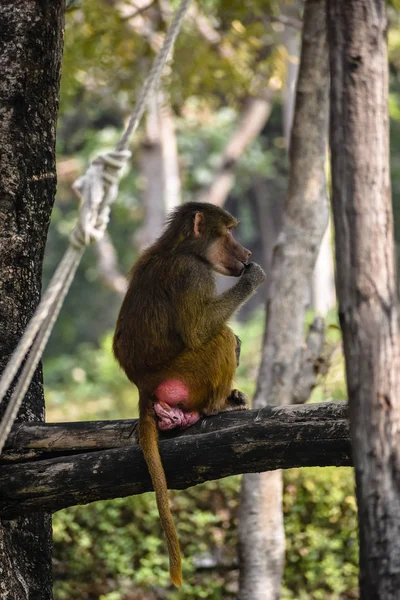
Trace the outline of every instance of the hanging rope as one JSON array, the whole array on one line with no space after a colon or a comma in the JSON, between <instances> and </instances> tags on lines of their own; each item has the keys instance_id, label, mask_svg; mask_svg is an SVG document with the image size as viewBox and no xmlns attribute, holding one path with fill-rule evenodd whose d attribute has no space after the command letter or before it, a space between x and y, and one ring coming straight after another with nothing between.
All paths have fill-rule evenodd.
<instances>
[{"instance_id":1,"label":"hanging rope","mask_svg":"<svg viewBox=\"0 0 400 600\"><path fill-rule=\"evenodd\" d=\"M73 186L81 201L80 211L77 222L71 234L69 247L54 274L50 284L11 357L0 379L0 403L2 402L25 358L29 354L10 399L0 425L0 454L12 427L22 402L44 350L66 295L69 289L86 246L102 237L108 225L111 205L117 197L120 173L131 155L127 147L141 120L151 93L158 87L163 69L173 47L184 17L191 0L182 0L180 5L173 18L160 51L155 59L154 63L136 102L126 129L118 142L115 151L98 156L89 167L85 174L76 181Z\"/></svg>"}]
</instances>

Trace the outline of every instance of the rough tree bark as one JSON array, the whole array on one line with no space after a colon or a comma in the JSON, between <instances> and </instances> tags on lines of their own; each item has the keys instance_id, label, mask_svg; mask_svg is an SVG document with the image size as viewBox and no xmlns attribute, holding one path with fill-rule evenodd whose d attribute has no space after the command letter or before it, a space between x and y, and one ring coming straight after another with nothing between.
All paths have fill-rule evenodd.
<instances>
[{"instance_id":1,"label":"rough tree bark","mask_svg":"<svg viewBox=\"0 0 400 600\"><path fill-rule=\"evenodd\" d=\"M328 27L331 75L331 120L330 127L333 195L332 200L336 239L337 281L340 320L343 334L347 381L350 401L350 413L359 515L360 555L360 597L364 600L392 600L400 598L400 425L398 316L394 256L393 223L389 174L387 23L385 0L328 0Z\"/></svg>"},{"instance_id":2,"label":"rough tree bark","mask_svg":"<svg viewBox=\"0 0 400 600\"><path fill-rule=\"evenodd\" d=\"M284 209L283 226L274 253L269 294L267 304L267 319L262 358L254 406L259 409L267 399L272 404L291 404L296 375L299 369L306 307L309 301L309 285L319 245L328 221L328 208L324 167L326 142L328 95L328 71L324 0L308 0L305 5L301 58L297 87L295 112L290 145L290 166L288 200ZM284 537L281 502L282 488L281 472L245 475L243 479L239 520L240 584L239 599L244 600L267 600L279 598L284 559Z\"/></svg>"},{"instance_id":3,"label":"rough tree bark","mask_svg":"<svg viewBox=\"0 0 400 600\"><path fill-rule=\"evenodd\" d=\"M0 43L0 225L0 371L4 368L12 351L35 308L40 297L42 261L47 230L56 187L55 157L55 137L62 44L64 2L60 0L48 3L37 0L26 0L22 3L5 0L0 5L1 38ZM47 600L52 598L51 553L51 515L27 515L12 521L0 521L0 598L16 600ZM38 368L19 415L19 420L44 420L44 403L41 370Z\"/></svg>"}]
</instances>

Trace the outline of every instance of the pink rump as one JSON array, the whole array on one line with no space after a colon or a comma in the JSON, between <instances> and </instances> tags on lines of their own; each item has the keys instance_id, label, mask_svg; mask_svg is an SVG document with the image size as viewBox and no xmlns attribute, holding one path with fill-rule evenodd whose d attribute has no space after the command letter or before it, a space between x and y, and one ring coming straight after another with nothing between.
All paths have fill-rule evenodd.
<instances>
[{"instance_id":1,"label":"pink rump","mask_svg":"<svg viewBox=\"0 0 400 600\"><path fill-rule=\"evenodd\" d=\"M163 382L157 387L155 391L155 395L159 402L165 403L172 407L174 407L181 404L183 408L189 398L189 389L183 382L179 380L171 379Z\"/></svg>"}]
</instances>

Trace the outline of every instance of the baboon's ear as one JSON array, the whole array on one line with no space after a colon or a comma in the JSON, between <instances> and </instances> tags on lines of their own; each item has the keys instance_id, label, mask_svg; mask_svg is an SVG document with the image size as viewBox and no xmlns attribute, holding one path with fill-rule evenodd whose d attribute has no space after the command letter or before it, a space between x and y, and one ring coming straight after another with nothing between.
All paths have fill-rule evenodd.
<instances>
[{"instance_id":1,"label":"baboon's ear","mask_svg":"<svg viewBox=\"0 0 400 600\"><path fill-rule=\"evenodd\" d=\"M197 238L203 234L204 226L204 213L200 212L196 212L194 218L194 234Z\"/></svg>"}]
</instances>

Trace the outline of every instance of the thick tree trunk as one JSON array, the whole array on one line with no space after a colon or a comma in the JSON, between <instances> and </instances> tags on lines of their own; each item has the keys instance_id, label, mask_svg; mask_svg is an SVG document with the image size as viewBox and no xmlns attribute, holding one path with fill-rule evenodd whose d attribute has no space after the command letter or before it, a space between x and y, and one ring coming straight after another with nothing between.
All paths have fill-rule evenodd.
<instances>
[{"instance_id":1,"label":"thick tree trunk","mask_svg":"<svg viewBox=\"0 0 400 600\"><path fill-rule=\"evenodd\" d=\"M384 0L328 0L328 25L331 73L331 121L330 125L333 195L332 199L336 238L337 282L340 319L343 333L347 380L350 402L351 433L356 476L360 540L360 598L365 599L395 600L399 598L400 590L400 424L398 318L394 257L393 225L389 173L388 114L388 68L386 38L387 22Z\"/></svg>"},{"instance_id":2,"label":"thick tree trunk","mask_svg":"<svg viewBox=\"0 0 400 600\"><path fill-rule=\"evenodd\" d=\"M47 230L56 187L55 155L55 133L58 104L59 77L62 52L62 39L64 2L58 0L49 3L36 0L26 0L22 3L5 0L0 5L1 36L0 49L0 268L0 371L4 368L12 351L35 308L40 297L42 261ZM47 600L52 598L51 553L51 515L31 515L11 521L0 521L0 598L16 600ZM41 372L38 368L19 415L19 420L44 420L44 405Z\"/></svg>"},{"instance_id":3,"label":"thick tree trunk","mask_svg":"<svg viewBox=\"0 0 400 600\"><path fill-rule=\"evenodd\" d=\"M295 112L290 145L290 166L288 201L284 210L282 231L275 247L267 309L267 318L263 352L254 407L261 408L266 398L273 404L291 404L304 339L303 334L305 313L310 296L309 287L319 245L328 221L328 208L324 168L325 159L328 97L328 65L325 26L325 0L308 0L305 5L301 60L297 87ZM281 502L282 487L281 472L244 476L241 497L239 539L241 562L239 599L244 600L274 600L279 598L284 559L284 538ZM252 504L251 497L260 502Z\"/></svg>"}]
</instances>

